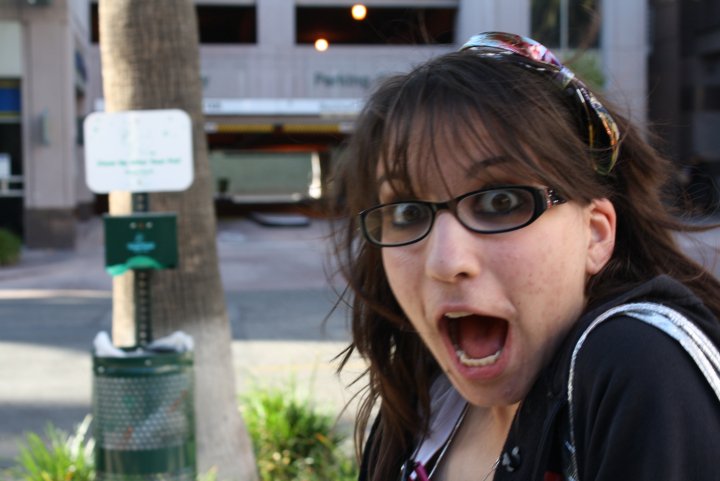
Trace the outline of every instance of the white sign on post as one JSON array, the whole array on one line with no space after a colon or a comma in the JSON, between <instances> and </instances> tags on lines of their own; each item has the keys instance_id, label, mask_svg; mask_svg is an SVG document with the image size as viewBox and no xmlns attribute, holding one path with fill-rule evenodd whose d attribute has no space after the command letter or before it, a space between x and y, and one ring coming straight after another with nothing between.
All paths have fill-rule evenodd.
<instances>
[{"instance_id":1,"label":"white sign on post","mask_svg":"<svg viewBox=\"0 0 720 481\"><path fill-rule=\"evenodd\" d=\"M112 191L141 192L162 192L183 191L193 183L192 123L189 114L179 109L164 110L147 110L106 113L97 112L89 115L84 123L86 181L91 191L98 193L108 193Z\"/></svg>"}]
</instances>

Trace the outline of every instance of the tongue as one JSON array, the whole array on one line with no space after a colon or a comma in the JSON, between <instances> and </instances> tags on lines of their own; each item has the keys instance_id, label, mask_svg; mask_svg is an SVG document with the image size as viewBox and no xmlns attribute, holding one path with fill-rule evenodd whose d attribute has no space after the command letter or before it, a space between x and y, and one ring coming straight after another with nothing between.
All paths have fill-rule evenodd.
<instances>
[{"instance_id":1,"label":"tongue","mask_svg":"<svg viewBox=\"0 0 720 481\"><path fill-rule=\"evenodd\" d=\"M507 332L507 323L501 319L493 318L487 318L467 317L457 320L456 331L457 335L456 339L459 346L465 353L468 356L475 359L480 359L494 354L500 350L504 345Z\"/></svg>"}]
</instances>

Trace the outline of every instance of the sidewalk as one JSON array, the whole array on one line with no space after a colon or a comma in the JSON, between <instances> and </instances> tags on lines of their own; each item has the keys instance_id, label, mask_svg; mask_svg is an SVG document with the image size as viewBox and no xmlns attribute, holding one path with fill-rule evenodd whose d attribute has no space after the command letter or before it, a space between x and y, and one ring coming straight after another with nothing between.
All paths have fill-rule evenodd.
<instances>
[{"instance_id":1,"label":"sidewalk","mask_svg":"<svg viewBox=\"0 0 720 481\"><path fill-rule=\"evenodd\" d=\"M344 387L364 370L361 360L352 361L341 380L335 373L336 364L331 361L348 343L345 312L334 312L323 327L323 320L331 311L336 296L326 277L327 222L315 219L306 227L266 227L245 218L219 222L218 242L221 271L233 337L232 351L238 392L255 387L286 387L293 381L298 395L314 398L320 408L337 414L354 393ZM78 248L75 252L26 251L20 265L0 270L0 440L0 469L11 463L24 430L43 432L48 421L68 431L90 411L92 381L90 347L94 334L111 328L111 280L103 268L102 226L98 218L82 224ZM344 422L351 423L352 413L345 413Z\"/></svg>"}]
</instances>

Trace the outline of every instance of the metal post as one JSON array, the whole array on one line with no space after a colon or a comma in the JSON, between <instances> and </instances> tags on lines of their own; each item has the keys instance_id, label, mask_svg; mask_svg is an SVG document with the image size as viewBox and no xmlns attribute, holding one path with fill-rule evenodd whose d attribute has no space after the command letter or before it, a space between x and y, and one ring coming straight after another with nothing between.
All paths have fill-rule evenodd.
<instances>
[{"instance_id":1,"label":"metal post","mask_svg":"<svg viewBox=\"0 0 720 481\"><path fill-rule=\"evenodd\" d=\"M152 341L151 288L151 270L147 269L139 269L134 271L134 290L135 312L135 337L137 346L142 346L146 345ZM134 193L132 196L132 204L133 212L149 212L149 194L145 193Z\"/></svg>"}]
</instances>

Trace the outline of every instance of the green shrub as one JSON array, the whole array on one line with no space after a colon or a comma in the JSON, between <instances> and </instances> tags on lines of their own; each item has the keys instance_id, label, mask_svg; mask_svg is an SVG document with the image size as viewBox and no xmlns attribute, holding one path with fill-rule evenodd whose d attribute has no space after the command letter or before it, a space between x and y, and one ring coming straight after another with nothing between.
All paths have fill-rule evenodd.
<instances>
[{"instance_id":1,"label":"green shrub","mask_svg":"<svg viewBox=\"0 0 720 481\"><path fill-rule=\"evenodd\" d=\"M357 479L357 467L352 454L344 449L347 437L337 431L334 417L330 414L322 413L308 401L298 400L294 393L274 389L264 390L256 389L242 398L240 407L254 445L261 481L353 481ZM87 435L91 419L89 415L71 436L51 425L46 428L45 439L34 433L27 433L15 466L6 472L0 472L0 481L93 481L95 477L93 458L94 441ZM198 481L217 481L215 469L198 475Z\"/></svg>"},{"instance_id":2,"label":"green shrub","mask_svg":"<svg viewBox=\"0 0 720 481\"><path fill-rule=\"evenodd\" d=\"M16 468L12 470L12 474L15 479L26 481L92 481L95 476L92 451L95 443L87 437L88 428L90 423L90 415L77 428L74 434L69 435L50 424L46 429L46 437L45 441L37 433L26 433L25 442L21 445Z\"/></svg>"},{"instance_id":3,"label":"green shrub","mask_svg":"<svg viewBox=\"0 0 720 481\"><path fill-rule=\"evenodd\" d=\"M255 390L244 396L241 401L241 411L254 445L259 472L262 481L351 481L357 478L356 466L352 456L341 449L346 437L337 432L333 416L319 412L309 401L298 400L294 393L276 390Z\"/></svg>"},{"instance_id":4,"label":"green shrub","mask_svg":"<svg viewBox=\"0 0 720 481\"><path fill-rule=\"evenodd\" d=\"M602 67L602 61L597 52L591 50L583 52L573 52L566 65L581 79L591 88L598 91L602 91L605 85L605 78Z\"/></svg>"},{"instance_id":5,"label":"green shrub","mask_svg":"<svg viewBox=\"0 0 720 481\"><path fill-rule=\"evenodd\" d=\"M21 249L21 242L19 238L9 230L0 228L0 266L13 264L19 261Z\"/></svg>"}]
</instances>

